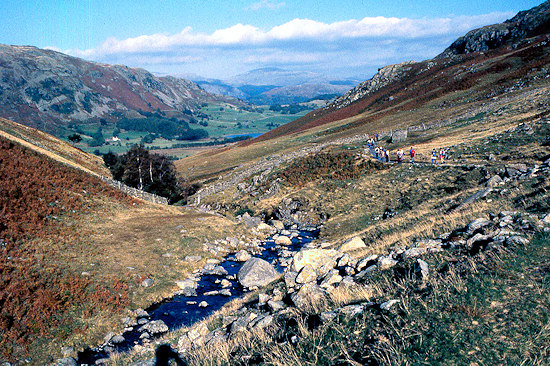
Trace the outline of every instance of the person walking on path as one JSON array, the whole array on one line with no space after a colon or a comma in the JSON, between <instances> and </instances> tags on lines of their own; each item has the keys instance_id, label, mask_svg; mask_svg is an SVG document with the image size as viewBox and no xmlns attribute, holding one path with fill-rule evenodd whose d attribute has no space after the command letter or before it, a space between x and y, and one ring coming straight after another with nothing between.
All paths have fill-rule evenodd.
<instances>
[{"instance_id":1,"label":"person walking on path","mask_svg":"<svg viewBox=\"0 0 550 366\"><path fill-rule=\"evenodd\" d=\"M445 149L441 149L440 152L440 156L441 164L443 164L446 156L446 152Z\"/></svg>"},{"instance_id":2,"label":"person walking on path","mask_svg":"<svg viewBox=\"0 0 550 366\"><path fill-rule=\"evenodd\" d=\"M403 156L404 154L402 149L401 149L397 151L397 157L398 163L401 163L403 159Z\"/></svg>"},{"instance_id":3,"label":"person walking on path","mask_svg":"<svg viewBox=\"0 0 550 366\"><path fill-rule=\"evenodd\" d=\"M432 154L432 158L431 160L433 165L436 165L437 163L437 153L435 149L433 149Z\"/></svg>"},{"instance_id":4,"label":"person walking on path","mask_svg":"<svg viewBox=\"0 0 550 366\"><path fill-rule=\"evenodd\" d=\"M385 151L385 154L386 162L388 162L389 164L390 160L390 153L389 149Z\"/></svg>"},{"instance_id":5,"label":"person walking on path","mask_svg":"<svg viewBox=\"0 0 550 366\"><path fill-rule=\"evenodd\" d=\"M412 146L411 146L409 154L410 154L411 164L414 164L414 158L416 153Z\"/></svg>"}]
</instances>

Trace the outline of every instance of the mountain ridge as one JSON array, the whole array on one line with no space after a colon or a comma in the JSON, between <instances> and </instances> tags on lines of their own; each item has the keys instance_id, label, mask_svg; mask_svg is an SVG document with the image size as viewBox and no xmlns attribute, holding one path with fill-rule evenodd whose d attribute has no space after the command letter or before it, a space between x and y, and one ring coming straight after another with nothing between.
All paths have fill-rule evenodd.
<instances>
[{"instance_id":1,"label":"mountain ridge","mask_svg":"<svg viewBox=\"0 0 550 366\"><path fill-rule=\"evenodd\" d=\"M201 103L207 101L230 101L226 98L210 94L191 81L168 76L158 77L143 69L129 67L121 65L110 65L91 62L51 50L45 50L30 46L16 46L0 45L0 116L12 120L51 132L71 122L103 119L109 121L113 121L122 117L136 115L139 111L152 112L159 110L169 112L174 116L185 118L186 111L193 110Z\"/></svg>"}]
</instances>

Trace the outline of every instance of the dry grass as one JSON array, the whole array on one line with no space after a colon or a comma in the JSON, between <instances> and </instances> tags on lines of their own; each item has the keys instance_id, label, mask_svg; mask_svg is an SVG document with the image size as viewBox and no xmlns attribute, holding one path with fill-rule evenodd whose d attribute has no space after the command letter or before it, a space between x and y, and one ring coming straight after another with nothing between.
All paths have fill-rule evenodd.
<instances>
[{"instance_id":1,"label":"dry grass","mask_svg":"<svg viewBox=\"0 0 550 366\"><path fill-rule=\"evenodd\" d=\"M103 163L102 159L94 155L86 153L79 149L67 143L36 129L26 126L1 118L0 119L0 136L18 143L30 149L69 166L82 170L93 175L104 176L111 177L110 172Z\"/></svg>"}]
</instances>

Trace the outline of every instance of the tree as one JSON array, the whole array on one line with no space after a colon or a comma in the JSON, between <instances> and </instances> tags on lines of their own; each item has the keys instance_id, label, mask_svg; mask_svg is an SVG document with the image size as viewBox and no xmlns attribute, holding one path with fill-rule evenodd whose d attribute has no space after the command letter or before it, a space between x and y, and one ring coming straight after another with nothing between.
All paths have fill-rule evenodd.
<instances>
[{"instance_id":1,"label":"tree","mask_svg":"<svg viewBox=\"0 0 550 366\"><path fill-rule=\"evenodd\" d=\"M68 136L68 140L74 143L78 143L78 142L82 141L82 136L76 133L75 133L73 134Z\"/></svg>"},{"instance_id":2,"label":"tree","mask_svg":"<svg viewBox=\"0 0 550 366\"><path fill-rule=\"evenodd\" d=\"M156 154L152 154L141 145L133 145L127 153L119 157L110 152L103 156L104 161L111 171L115 179L119 180L128 185L160 196L167 197L170 203L176 202L185 197L186 188L193 189L197 188L180 182L177 176L174 165L168 157Z\"/></svg>"}]
</instances>

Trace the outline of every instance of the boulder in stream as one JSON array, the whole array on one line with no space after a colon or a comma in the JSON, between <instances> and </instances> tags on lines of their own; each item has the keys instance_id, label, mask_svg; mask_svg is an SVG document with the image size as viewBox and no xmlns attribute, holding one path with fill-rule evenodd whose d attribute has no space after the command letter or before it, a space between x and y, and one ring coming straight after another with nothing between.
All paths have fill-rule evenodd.
<instances>
[{"instance_id":1,"label":"boulder in stream","mask_svg":"<svg viewBox=\"0 0 550 366\"><path fill-rule=\"evenodd\" d=\"M265 286L266 285L281 277L281 274L268 262L262 259L254 257L245 262L239 271L237 277L242 286L248 288Z\"/></svg>"}]
</instances>

